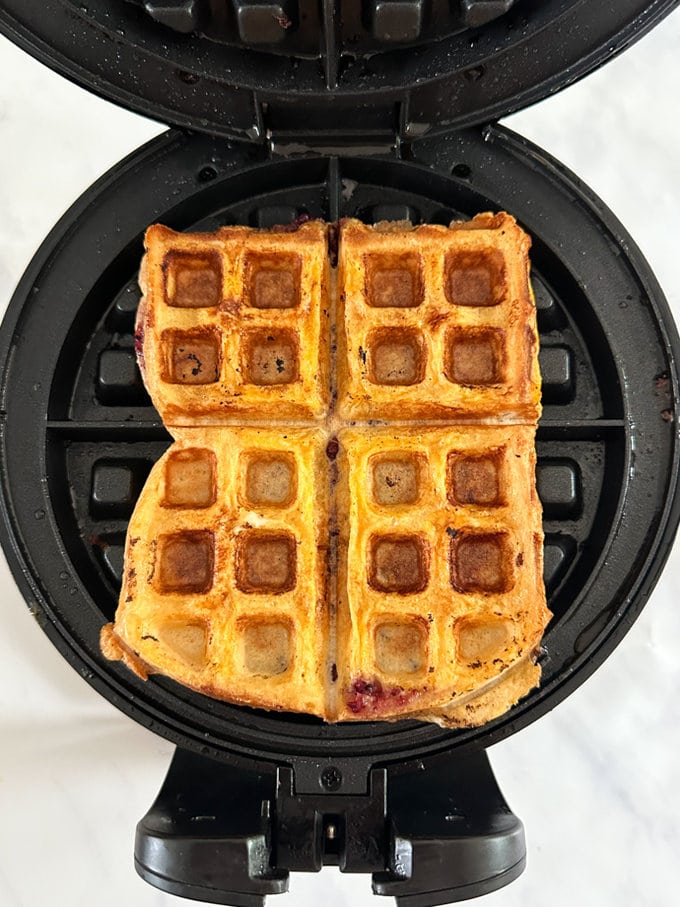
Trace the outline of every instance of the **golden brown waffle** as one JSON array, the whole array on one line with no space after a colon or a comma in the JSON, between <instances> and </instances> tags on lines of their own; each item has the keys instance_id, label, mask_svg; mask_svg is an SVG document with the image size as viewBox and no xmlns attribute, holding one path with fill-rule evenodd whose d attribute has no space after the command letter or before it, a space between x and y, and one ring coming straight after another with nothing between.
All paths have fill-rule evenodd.
<instances>
[{"instance_id":1,"label":"golden brown waffle","mask_svg":"<svg viewBox=\"0 0 680 907\"><path fill-rule=\"evenodd\" d=\"M214 234L179 235L159 225L149 228L141 281L146 291L138 316L138 335L146 387L166 426L220 425L228 421L309 420L324 417L329 405L328 345L329 341L328 261L325 224L311 221L294 233L259 232L243 227L226 228Z\"/></svg>"},{"instance_id":2,"label":"golden brown waffle","mask_svg":"<svg viewBox=\"0 0 680 907\"><path fill-rule=\"evenodd\" d=\"M545 603L538 591L542 589L542 542L540 510L532 480L535 462L533 427L520 425L417 428L377 427L367 433L362 425L341 432L343 486L339 495L342 547L338 586L337 653L340 688L351 693L338 703L339 717L392 715L407 708L428 709L478 690L539 644L545 621Z\"/></svg>"},{"instance_id":3,"label":"golden brown waffle","mask_svg":"<svg viewBox=\"0 0 680 907\"><path fill-rule=\"evenodd\" d=\"M508 215L485 215L452 227L340 224L338 271L329 268L328 226L314 221L291 232L226 228L214 234L182 235L158 226L148 230L138 325L146 386L175 442L151 473L129 525L123 589L115 623L103 629L102 650L143 674L156 670L209 695L264 708L307 712L332 720L414 717L450 725L478 724L506 710L539 681L534 656L548 618L543 585L541 513L534 482L534 438L540 403L535 312L528 285L528 239Z\"/></svg>"},{"instance_id":4,"label":"golden brown waffle","mask_svg":"<svg viewBox=\"0 0 680 907\"><path fill-rule=\"evenodd\" d=\"M265 698L269 707L324 713L328 639L325 549L328 523L324 433L316 429L290 429L282 433L256 427L176 429L176 442L155 465L143 490L128 529L124 587L116 622L116 634L150 670L158 670L208 694L258 706Z\"/></svg>"},{"instance_id":5,"label":"golden brown waffle","mask_svg":"<svg viewBox=\"0 0 680 907\"><path fill-rule=\"evenodd\" d=\"M540 401L535 308L529 292L527 263L529 239L507 215L485 216L447 228L428 224L411 230L365 226L357 221L346 221L341 234L338 281L342 299L345 345L338 361L339 411L347 419L383 419L405 421L445 420L459 422L537 421Z\"/></svg>"}]
</instances>

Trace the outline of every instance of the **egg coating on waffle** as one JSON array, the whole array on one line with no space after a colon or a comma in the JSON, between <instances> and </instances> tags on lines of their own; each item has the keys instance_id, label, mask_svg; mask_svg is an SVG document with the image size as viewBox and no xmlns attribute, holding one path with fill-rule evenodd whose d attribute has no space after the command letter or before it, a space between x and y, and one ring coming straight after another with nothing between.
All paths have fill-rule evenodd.
<instances>
[{"instance_id":1,"label":"egg coating on waffle","mask_svg":"<svg viewBox=\"0 0 680 907\"><path fill-rule=\"evenodd\" d=\"M160 226L149 228L140 279L143 295L137 318L137 357L152 400L175 441L147 479L128 528L123 586L114 624L102 628L102 650L145 676L156 671L200 692L239 704L312 714L331 721L419 718L450 726L479 724L503 712L539 682L534 656L549 617L542 577L541 510L535 487L535 432L541 404L536 315L528 278L528 238L509 215L482 215L451 227L309 222L293 230L228 227L211 234L179 234ZM331 265L329 237L337 230L338 267Z\"/></svg>"}]
</instances>

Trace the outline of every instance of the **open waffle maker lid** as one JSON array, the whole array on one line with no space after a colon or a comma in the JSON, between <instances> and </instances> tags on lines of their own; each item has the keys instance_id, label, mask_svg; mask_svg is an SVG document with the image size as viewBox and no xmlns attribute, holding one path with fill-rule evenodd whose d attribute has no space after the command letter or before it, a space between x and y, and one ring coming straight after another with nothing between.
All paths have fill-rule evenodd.
<instances>
[{"instance_id":1,"label":"open waffle maker lid","mask_svg":"<svg viewBox=\"0 0 680 907\"><path fill-rule=\"evenodd\" d=\"M586 74L629 45L676 5L678 0L619 0L594 4L588 0L360 0L174 0L5 0L0 11L0 30L41 61L99 95L162 122L216 135L292 146L343 143L353 136L393 142L489 122L545 97Z\"/></svg>"}]
</instances>

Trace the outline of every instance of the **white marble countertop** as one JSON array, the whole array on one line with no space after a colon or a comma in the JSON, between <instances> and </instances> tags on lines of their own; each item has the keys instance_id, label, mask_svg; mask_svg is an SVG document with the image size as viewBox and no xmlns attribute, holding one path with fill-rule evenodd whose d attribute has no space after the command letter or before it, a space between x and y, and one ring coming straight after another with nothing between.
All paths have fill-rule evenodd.
<instances>
[{"instance_id":1,"label":"white marble countertop","mask_svg":"<svg viewBox=\"0 0 680 907\"><path fill-rule=\"evenodd\" d=\"M676 902L680 821L680 549L677 545L649 604L628 636L597 674L553 712L491 751L492 764L511 806L526 823L529 849L528 869L515 884L480 901L493 907L537 906L652 907ZM0 904L4 907L153 907L182 903L142 883L132 867L133 828L152 802L165 772L173 748L112 708L69 667L34 623L3 561L0 569ZM680 106L680 14L675 13L637 45L586 80L507 121L569 166L605 200L631 232L649 260L680 322ZM0 43L0 299L2 311L31 256L59 216L96 177L162 128L89 95L48 71L3 39ZM295 875L288 893L270 903L303 907L323 900L331 907L379 904L370 894L370 880L327 869L318 875Z\"/></svg>"}]
</instances>

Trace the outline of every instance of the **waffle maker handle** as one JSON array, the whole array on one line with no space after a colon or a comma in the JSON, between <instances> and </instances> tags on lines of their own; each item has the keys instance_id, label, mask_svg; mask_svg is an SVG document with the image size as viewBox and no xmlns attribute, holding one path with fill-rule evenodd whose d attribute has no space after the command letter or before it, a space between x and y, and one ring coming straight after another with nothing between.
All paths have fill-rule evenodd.
<instances>
[{"instance_id":1,"label":"waffle maker handle","mask_svg":"<svg viewBox=\"0 0 680 907\"><path fill-rule=\"evenodd\" d=\"M321 768L317 792L296 788L296 766L266 766L259 768L233 766L178 747L156 801L137 827L134 865L144 880L169 893L210 903L247 907L263 907L266 895L286 892L291 871L318 871L325 865L336 865L344 872L371 872L374 894L396 897L397 907L429 907L472 899L504 886L519 876L525 867L526 851L523 825L505 803L484 750L442 760L423 771L419 765L370 769L365 792L330 792L328 781L338 769Z\"/></svg>"}]
</instances>

